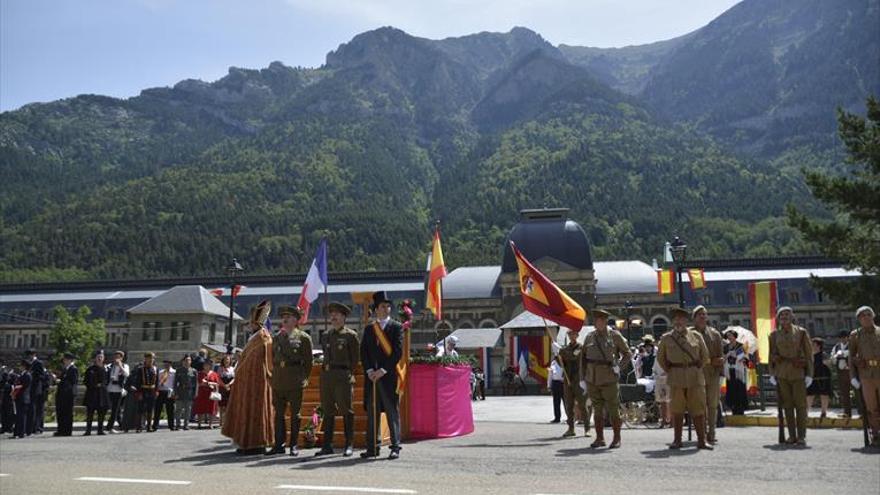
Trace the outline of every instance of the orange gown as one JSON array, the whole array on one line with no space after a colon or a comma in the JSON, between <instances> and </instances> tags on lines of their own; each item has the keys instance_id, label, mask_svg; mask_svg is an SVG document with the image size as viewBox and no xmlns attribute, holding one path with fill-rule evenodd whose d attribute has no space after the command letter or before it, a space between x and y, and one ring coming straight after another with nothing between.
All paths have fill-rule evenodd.
<instances>
[{"instance_id":1,"label":"orange gown","mask_svg":"<svg viewBox=\"0 0 880 495\"><path fill-rule=\"evenodd\" d=\"M274 411L272 407L272 391L270 385L272 370L272 337L265 328L261 328L248 342L243 351L235 371L236 375L235 382L231 389L226 414L221 432L232 440L239 449L251 449L269 446L274 444Z\"/></svg>"}]
</instances>

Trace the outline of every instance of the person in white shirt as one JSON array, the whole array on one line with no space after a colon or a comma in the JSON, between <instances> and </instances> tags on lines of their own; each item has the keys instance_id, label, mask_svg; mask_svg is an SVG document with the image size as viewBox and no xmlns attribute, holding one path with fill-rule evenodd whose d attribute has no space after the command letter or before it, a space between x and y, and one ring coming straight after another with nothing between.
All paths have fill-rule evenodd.
<instances>
[{"instance_id":1,"label":"person in white shirt","mask_svg":"<svg viewBox=\"0 0 880 495\"><path fill-rule=\"evenodd\" d=\"M459 341L458 337L454 336L449 336L442 341L442 344L436 346L437 350L436 357L449 356L453 357L457 357L458 353L456 349L457 342Z\"/></svg>"},{"instance_id":2,"label":"person in white shirt","mask_svg":"<svg viewBox=\"0 0 880 495\"><path fill-rule=\"evenodd\" d=\"M547 388L551 391L553 402L553 409L554 417L551 423L561 423L561 405L563 397L564 385L564 374L563 367L559 364L557 355L553 357L550 364L547 382Z\"/></svg>"},{"instance_id":3,"label":"person in white shirt","mask_svg":"<svg viewBox=\"0 0 880 495\"><path fill-rule=\"evenodd\" d=\"M172 361L168 359L163 362L164 368L159 371L158 384L158 395L154 409L152 430L154 431L158 428L161 412L164 406L166 414L168 427L172 431L176 429L175 420L175 399L174 394L175 374L175 370L172 366Z\"/></svg>"},{"instance_id":4,"label":"person in white shirt","mask_svg":"<svg viewBox=\"0 0 880 495\"><path fill-rule=\"evenodd\" d=\"M832 368L836 371L838 378L838 391L841 404L844 410L840 417L847 418L851 417L852 411L851 388L851 376L848 362L849 354L849 347L848 342L850 333L844 330L838 333L838 341L834 346L831 351Z\"/></svg>"},{"instance_id":5,"label":"person in white shirt","mask_svg":"<svg viewBox=\"0 0 880 495\"><path fill-rule=\"evenodd\" d=\"M109 379L109 383L107 389L110 400L111 412L107 425L105 429L110 433L117 433L113 426L118 422L122 426L121 420L119 416L121 403L126 394L124 386L129 376L130 372L129 365L123 362L125 355L124 351L118 350L114 352L113 360L108 367Z\"/></svg>"}]
</instances>

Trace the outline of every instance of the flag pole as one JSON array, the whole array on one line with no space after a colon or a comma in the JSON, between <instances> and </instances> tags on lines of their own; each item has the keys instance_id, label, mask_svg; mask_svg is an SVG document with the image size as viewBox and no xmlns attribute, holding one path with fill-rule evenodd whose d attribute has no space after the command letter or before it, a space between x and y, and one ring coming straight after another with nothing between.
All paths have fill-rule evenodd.
<instances>
[{"instance_id":1,"label":"flag pole","mask_svg":"<svg viewBox=\"0 0 880 495\"><path fill-rule=\"evenodd\" d=\"M327 271L327 283L324 284L324 300L325 298L324 311L324 338L327 338L329 331L329 313L327 309L329 304L329 294L328 290L329 284L329 268ZM326 249L325 254L325 262L329 262L329 244L326 240L326 235L323 239L325 242Z\"/></svg>"}]
</instances>

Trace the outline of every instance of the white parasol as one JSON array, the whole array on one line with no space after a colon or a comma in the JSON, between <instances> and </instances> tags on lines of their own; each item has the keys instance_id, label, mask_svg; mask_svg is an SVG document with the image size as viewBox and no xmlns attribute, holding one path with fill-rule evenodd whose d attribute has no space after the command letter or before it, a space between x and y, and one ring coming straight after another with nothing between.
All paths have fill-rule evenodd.
<instances>
[{"instance_id":1,"label":"white parasol","mask_svg":"<svg viewBox=\"0 0 880 495\"><path fill-rule=\"evenodd\" d=\"M743 345L744 351L747 355L754 353L757 349L757 337L753 332L740 326L728 326L722 334L725 334L729 331L734 331L737 335L736 341Z\"/></svg>"}]
</instances>

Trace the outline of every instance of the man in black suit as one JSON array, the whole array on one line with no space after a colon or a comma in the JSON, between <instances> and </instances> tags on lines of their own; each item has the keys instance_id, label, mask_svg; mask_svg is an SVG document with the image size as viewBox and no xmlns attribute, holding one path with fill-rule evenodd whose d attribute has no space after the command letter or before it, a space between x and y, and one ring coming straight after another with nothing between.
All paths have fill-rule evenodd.
<instances>
[{"instance_id":1,"label":"man in black suit","mask_svg":"<svg viewBox=\"0 0 880 495\"><path fill-rule=\"evenodd\" d=\"M31 381L30 390L31 396L30 411L30 417L27 426L27 434L42 433L46 393L47 393L45 385L47 381L46 371L42 361L38 359L36 350L28 349L25 354L30 363L30 371Z\"/></svg>"},{"instance_id":2,"label":"man in black suit","mask_svg":"<svg viewBox=\"0 0 880 495\"><path fill-rule=\"evenodd\" d=\"M13 433L15 438L23 438L27 435L31 435L28 431L29 423L32 417L31 388L32 379L30 371L31 361L28 359L23 359L20 363L20 371L13 388L13 395L16 414L14 431Z\"/></svg>"},{"instance_id":3,"label":"man in black suit","mask_svg":"<svg viewBox=\"0 0 880 495\"><path fill-rule=\"evenodd\" d=\"M397 365L401 358L403 349L403 329L401 323L392 319L390 315L393 304L384 291L373 293L374 321L365 328L360 348L362 365L366 373L364 402L368 417L367 450L361 454L362 458L378 457L382 438L377 438L376 432L380 414L385 411L391 435L391 452L388 459L398 459L400 448L400 425Z\"/></svg>"},{"instance_id":4,"label":"man in black suit","mask_svg":"<svg viewBox=\"0 0 880 495\"><path fill-rule=\"evenodd\" d=\"M74 363L75 357L71 352L65 352L62 361L63 369L62 376L58 384L56 395L56 415L58 426L54 436L72 436L73 413L79 377L77 368Z\"/></svg>"}]
</instances>

